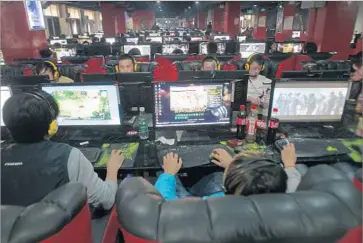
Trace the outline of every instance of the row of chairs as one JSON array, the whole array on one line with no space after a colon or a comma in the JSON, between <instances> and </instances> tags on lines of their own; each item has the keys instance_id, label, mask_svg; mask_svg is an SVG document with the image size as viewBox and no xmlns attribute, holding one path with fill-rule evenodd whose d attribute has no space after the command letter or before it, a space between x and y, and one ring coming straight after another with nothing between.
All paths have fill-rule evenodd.
<instances>
[{"instance_id":1,"label":"row of chairs","mask_svg":"<svg viewBox=\"0 0 363 243\"><path fill-rule=\"evenodd\" d=\"M233 196L210 199L178 200L166 202L151 184L141 178L127 178L121 183L116 196L116 202L110 214L91 220L91 214L86 191L82 185L77 183L69 183L53 191L39 202L26 207L19 206L1 205L2 224L1 229L2 234L1 238L3 243L30 242L51 243L66 242L89 243L114 243L118 242L133 243L186 242L190 243L205 242L309 242L323 242L356 243L362 242L362 217L361 198L362 184L361 169L357 171L347 164L343 166L318 165L310 168L303 178L297 191L289 194L270 194L245 197ZM123 233L117 242L118 232Z\"/></svg>"}]
</instances>

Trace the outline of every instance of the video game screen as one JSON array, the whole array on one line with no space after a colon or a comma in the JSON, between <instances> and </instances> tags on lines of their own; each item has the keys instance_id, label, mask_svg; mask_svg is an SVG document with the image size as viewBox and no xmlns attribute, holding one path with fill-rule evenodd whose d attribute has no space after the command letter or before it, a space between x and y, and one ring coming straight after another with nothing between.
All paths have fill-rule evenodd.
<instances>
[{"instance_id":1,"label":"video game screen","mask_svg":"<svg viewBox=\"0 0 363 243\"><path fill-rule=\"evenodd\" d=\"M74 126L111 125L120 125L119 95L118 86L110 84L108 85L88 85L84 86L74 85L46 85L42 87L42 89L53 96L57 102L60 108L59 123L60 126Z\"/></svg>"},{"instance_id":2,"label":"video game screen","mask_svg":"<svg viewBox=\"0 0 363 243\"><path fill-rule=\"evenodd\" d=\"M8 99L11 97L11 92L9 87L5 86L1 86L0 100L1 104L0 103L1 107L1 118L0 123L1 121L1 126L5 126L3 119L3 108L4 104L7 100Z\"/></svg>"},{"instance_id":3,"label":"video game screen","mask_svg":"<svg viewBox=\"0 0 363 243\"><path fill-rule=\"evenodd\" d=\"M202 41L203 39L203 37L191 37L191 41L195 42L198 41Z\"/></svg>"},{"instance_id":4,"label":"video game screen","mask_svg":"<svg viewBox=\"0 0 363 243\"><path fill-rule=\"evenodd\" d=\"M61 58L64 57L69 57L76 56L76 49L74 48L58 48L54 50L57 56L57 61L60 62L61 62Z\"/></svg>"},{"instance_id":5,"label":"video game screen","mask_svg":"<svg viewBox=\"0 0 363 243\"><path fill-rule=\"evenodd\" d=\"M124 53L128 53L131 49L135 48L139 49L140 52L142 56L150 56L150 54L151 50L150 45L124 45L123 47L123 51Z\"/></svg>"},{"instance_id":6,"label":"video game screen","mask_svg":"<svg viewBox=\"0 0 363 243\"><path fill-rule=\"evenodd\" d=\"M148 41L158 43L162 43L162 37L160 36L150 36L145 38L147 42Z\"/></svg>"},{"instance_id":7,"label":"video game screen","mask_svg":"<svg viewBox=\"0 0 363 243\"><path fill-rule=\"evenodd\" d=\"M247 58L254 53L259 53L263 54L265 53L265 49L266 45L265 43L241 43L240 46L240 53L242 58Z\"/></svg>"},{"instance_id":8,"label":"video game screen","mask_svg":"<svg viewBox=\"0 0 363 243\"><path fill-rule=\"evenodd\" d=\"M293 31L292 34L292 38L300 38L301 32L299 31Z\"/></svg>"},{"instance_id":9,"label":"video game screen","mask_svg":"<svg viewBox=\"0 0 363 243\"><path fill-rule=\"evenodd\" d=\"M115 42L115 38L105 38L105 41L110 44L113 44Z\"/></svg>"},{"instance_id":10,"label":"video game screen","mask_svg":"<svg viewBox=\"0 0 363 243\"><path fill-rule=\"evenodd\" d=\"M248 36L237 36L238 43L239 42L245 42L247 37Z\"/></svg>"},{"instance_id":11,"label":"video game screen","mask_svg":"<svg viewBox=\"0 0 363 243\"><path fill-rule=\"evenodd\" d=\"M208 53L207 48L207 44L209 43L205 42L203 42L199 44L199 53L205 55L209 54ZM217 49L218 47L217 52L219 54L223 54L225 53L226 45L225 43L217 43Z\"/></svg>"},{"instance_id":12,"label":"video game screen","mask_svg":"<svg viewBox=\"0 0 363 243\"><path fill-rule=\"evenodd\" d=\"M273 98L273 108L278 108L278 118L282 121L319 121L317 122L326 121L340 121L342 116L347 95L348 95L349 83L347 82L331 82L327 81L319 82L296 82L291 81L287 82L276 82Z\"/></svg>"},{"instance_id":13,"label":"video game screen","mask_svg":"<svg viewBox=\"0 0 363 243\"><path fill-rule=\"evenodd\" d=\"M188 54L189 49L189 45L185 43L186 44L163 44L162 49L162 54L173 54L173 51L177 49L181 49L179 50L183 51L183 54Z\"/></svg>"},{"instance_id":14,"label":"video game screen","mask_svg":"<svg viewBox=\"0 0 363 243\"><path fill-rule=\"evenodd\" d=\"M137 44L136 45L138 44L139 38L136 37L136 38L127 37L126 39L127 43Z\"/></svg>"},{"instance_id":15,"label":"video game screen","mask_svg":"<svg viewBox=\"0 0 363 243\"><path fill-rule=\"evenodd\" d=\"M228 36L214 36L214 40L218 41L219 39L219 41L226 40L230 40L230 36L226 35Z\"/></svg>"},{"instance_id":16,"label":"video game screen","mask_svg":"<svg viewBox=\"0 0 363 243\"><path fill-rule=\"evenodd\" d=\"M277 47L277 51L284 53L300 53L302 50L304 46L304 44L302 43L278 43Z\"/></svg>"},{"instance_id":17,"label":"video game screen","mask_svg":"<svg viewBox=\"0 0 363 243\"><path fill-rule=\"evenodd\" d=\"M155 115L156 119L155 123L157 127L184 126L209 125L221 125L229 124L231 120L231 110L232 90L230 82L214 82L212 83L158 83L154 85Z\"/></svg>"}]
</instances>

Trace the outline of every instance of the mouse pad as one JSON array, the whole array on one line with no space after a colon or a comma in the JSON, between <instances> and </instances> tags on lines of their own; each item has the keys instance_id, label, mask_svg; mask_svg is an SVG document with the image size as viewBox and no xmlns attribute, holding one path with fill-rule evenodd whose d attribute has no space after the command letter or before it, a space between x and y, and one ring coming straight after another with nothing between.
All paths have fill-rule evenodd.
<instances>
[{"instance_id":1,"label":"mouse pad","mask_svg":"<svg viewBox=\"0 0 363 243\"><path fill-rule=\"evenodd\" d=\"M99 161L95 166L96 167L106 167L112 150L121 150L121 151L125 157L125 159L122 165L122 168L131 168L134 166L135 160L139 146L139 143L115 143L113 144L103 144L102 148L102 153L101 157Z\"/></svg>"},{"instance_id":2,"label":"mouse pad","mask_svg":"<svg viewBox=\"0 0 363 243\"><path fill-rule=\"evenodd\" d=\"M341 140L342 142L349 150L348 156L355 162L358 163L362 163L362 154L363 140L360 138L356 138L358 139L347 139ZM360 147L360 151L359 149Z\"/></svg>"},{"instance_id":3,"label":"mouse pad","mask_svg":"<svg viewBox=\"0 0 363 243\"><path fill-rule=\"evenodd\" d=\"M350 150L343 144L341 140L315 139L289 139L289 142L295 144L296 154L298 158L315 158L332 156L337 155L342 155L350 153Z\"/></svg>"}]
</instances>

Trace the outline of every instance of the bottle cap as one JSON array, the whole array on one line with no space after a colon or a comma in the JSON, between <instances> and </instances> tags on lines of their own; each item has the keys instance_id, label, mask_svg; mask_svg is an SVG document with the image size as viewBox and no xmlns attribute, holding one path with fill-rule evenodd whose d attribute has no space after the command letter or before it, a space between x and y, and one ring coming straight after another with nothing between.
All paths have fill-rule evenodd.
<instances>
[{"instance_id":1,"label":"bottle cap","mask_svg":"<svg viewBox=\"0 0 363 243\"><path fill-rule=\"evenodd\" d=\"M256 105L252 105L251 108L251 110L254 110L258 107Z\"/></svg>"},{"instance_id":2,"label":"bottle cap","mask_svg":"<svg viewBox=\"0 0 363 243\"><path fill-rule=\"evenodd\" d=\"M273 108L273 112L277 113L278 112L278 108Z\"/></svg>"},{"instance_id":3,"label":"bottle cap","mask_svg":"<svg viewBox=\"0 0 363 243\"><path fill-rule=\"evenodd\" d=\"M141 112L145 112L145 108L144 107L140 107L139 110Z\"/></svg>"},{"instance_id":4,"label":"bottle cap","mask_svg":"<svg viewBox=\"0 0 363 243\"><path fill-rule=\"evenodd\" d=\"M240 110L245 110L245 105L240 105Z\"/></svg>"}]
</instances>

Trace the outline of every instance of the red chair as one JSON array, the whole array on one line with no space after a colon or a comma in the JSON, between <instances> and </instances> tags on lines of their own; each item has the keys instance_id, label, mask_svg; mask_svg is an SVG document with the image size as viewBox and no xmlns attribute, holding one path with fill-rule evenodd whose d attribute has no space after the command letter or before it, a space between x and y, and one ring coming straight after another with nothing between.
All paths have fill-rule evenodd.
<instances>
[{"instance_id":1,"label":"red chair","mask_svg":"<svg viewBox=\"0 0 363 243\"><path fill-rule=\"evenodd\" d=\"M278 64L274 77L279 78L280 78L283 71L287 71L294 70L295 62L295 55L292 53L281 53L277 54L274 54L270 56L269 57L269 62L270 62L272 66L276 66L277 61L278 63Z\"/></svg>"},{"instance_id":2,"label":"red chair","mask_svg":"<svg viewBox=\"0 0 363 243\"><path fill-rule=\"evenodd\" d=\"M107 71L104 67L105 63L105 60L103 56L95 56L93 57L84 56L80 57L63 57L62 59L62 63L65 64L83 64L87 65L87 67L84 71L84 73L107 73Z\"/></svg>"},{"instance_id":3,"label":"red chair","mask_svg":"<svg viewBox=\"0 0 363 243\"><path fill-rule=\"evenodd\" d=\"M3 243L12 242L29 242L52 243L77 242L78 243L88 243L92 242L91 227L91 217L88 203L86 190L84 186L78 183L68 183L61 187L50 193L39 202L28 206L28 207L8 205L1 205L1 214L2 220L1 231L2 235L1 238Z\"/></svg>"},{"instance_id":4,"label":"red chair","mask_svg":"<svg viewBox=\"0 0 363 243\"><path fill-rule=\"evenodd\" d=\"M156 54L155 56L155 60L160 66L160 76L159 78L164 81L176 81L177 79L177 73L175 73L175 67L173 67L173 63L176 61L191 61L198 60L198 56L194 55L168 55Z\"/></svg>"}]
</instances>

